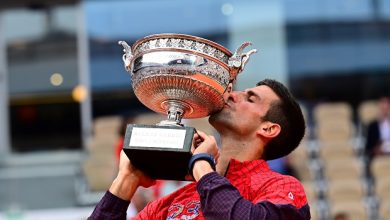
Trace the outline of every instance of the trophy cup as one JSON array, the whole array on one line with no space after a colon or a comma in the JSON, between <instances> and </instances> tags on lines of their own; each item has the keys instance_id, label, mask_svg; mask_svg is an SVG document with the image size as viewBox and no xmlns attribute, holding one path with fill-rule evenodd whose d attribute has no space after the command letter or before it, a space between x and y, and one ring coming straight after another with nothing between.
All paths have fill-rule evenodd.
<instances>
[{"instance_id":1,"label":"trophy cup","mask_svg":"<svg viewBox=\"0 0 390 220\"><path fill-rule=\"evenodd\" d=\"M162 121L155 125L128 124L126 131L123 149L133 165L144 172L153 179L183 180L188 173L187 164L192 155L191 150L192 139L196 130L190 127L186 127L181 124L181 118L198 118L205 117L222 109L224 105L223 94L229 85L244 68L250 57L256 50L251 50L247 53L243 53L244 48L252 44L247 42L241 45L234 54L224 47L214 42L195 36L180 34L157 34L145 37L135 42L131 48L125 41L117 42L124 47L123 61L125 68L131 75L133 89L136 96L146 107L158 113L167 114L167 119Z\"/></svg>"}]
</instances>

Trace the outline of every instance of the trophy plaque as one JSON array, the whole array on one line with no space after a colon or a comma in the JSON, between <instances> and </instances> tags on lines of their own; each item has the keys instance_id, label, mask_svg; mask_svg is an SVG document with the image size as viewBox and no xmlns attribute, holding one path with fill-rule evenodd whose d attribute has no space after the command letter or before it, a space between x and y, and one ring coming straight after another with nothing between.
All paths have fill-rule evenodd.
<instances>
[{"instance_id":1,"label":"trophy plaque","mask_svg":"<svg viewBox=\"0 0 390 220\"><path fill-rule=\"evenodd\" d=\"M242 44L234 54L224 47L212 41L195 36L180 34L157 34L145 37L135 42L131 47L123 40L118 43L123 46L124 50L123 60L125 68L131 75L133 91L138 99L147 107L155 112L167 115L167 119L153 125L128 124L125 137L123 149L134 166L146 173L150 178L157 179L182 180L188 174L187 165L192 155L191 148L193 136L196 131L193 127L182 126L181 122L182 118L198 118L205 117L222 109L224 105L223 95L229 85L244 68L250 57L256 50L251 50L244 54L243 49L251 44L247 42Z\"/></svg>"}]
</instances>

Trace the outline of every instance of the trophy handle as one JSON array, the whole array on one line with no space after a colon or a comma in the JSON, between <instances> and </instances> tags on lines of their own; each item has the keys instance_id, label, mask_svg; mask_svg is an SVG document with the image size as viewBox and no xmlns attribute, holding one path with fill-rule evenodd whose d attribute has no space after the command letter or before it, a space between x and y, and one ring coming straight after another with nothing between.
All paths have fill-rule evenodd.
<instances>
[{"instance_id":1,"label":"trophy handle","mask_svg":"<svg viewBox=\"0 0 390 220\"><path fill-rule=\"evenodd\" d=\"M252 43L248 42L244 42L235 52L229 59L228 62L228 64L231 69L230 74L231 72L231 76L230 80L232 81L235 80L236 76L241 72L242 72L251 55L257 52L257 50L255 49L253 49L246 53L243 53L243 50L248 46L252 45Z\"/></svg>"},{"instance_id":2,"label":"trophy handle","mask_svg":"<svg viewBox=\"0 0 390 220\"><path fill-rule=\"evenodd\" d=\"M119 41L118 44L123 46L124 50L123 49L124 55L123 53L122 59L124 63L125 69L129 72L131 73L131 67L130 69L131 62L132 57L133 59L133 55L131 51L132 51L131 47L126 43L128 42L123 41Z\"/></svg>"}]
</instances>

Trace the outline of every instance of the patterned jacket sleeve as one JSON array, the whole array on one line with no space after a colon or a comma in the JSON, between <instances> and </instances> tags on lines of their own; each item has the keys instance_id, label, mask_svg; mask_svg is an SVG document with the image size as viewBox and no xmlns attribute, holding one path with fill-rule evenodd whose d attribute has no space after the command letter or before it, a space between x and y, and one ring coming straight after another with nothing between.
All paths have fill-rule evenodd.
<instances>
[{"instance_id":1,"label":"patterned jacket sleeve","mask_svg":"<svg viewBox=\"0 0 390 220\"><path fill-rule=\"evenodd\" d=\"M306 204L298 208L294 203L286 199L282 200L276 196L272 199L274 195L271 195L269 200L267 199L259 201L255 204L242 197L237 189L225 178L214 172L208 174L201 178L197 185L197 189L201 199L202 212L207 220L218 219L228 219L232 220L236 219L259 220L266 220L270 219L277 220L305 220L310 219L310 215L309 206ZM272 193L280 194L283 192L276 192L280 190L276 190ZM278 188L285 192L283 185Z\"/></svg>"},{"instance_id":2,"label":"patterned jacket sleeve","mask_svg":"<svg viewBox=\"0 0 390 220\"><path fill-rule=\"evenodd\" d=\"M94 211L88 219L89 220L126 220L126 214L128 207L130 203L129 201L126 201L119 198L107 191L103 197L100 201L95 207Z\"/></svg>"}]
</instances>

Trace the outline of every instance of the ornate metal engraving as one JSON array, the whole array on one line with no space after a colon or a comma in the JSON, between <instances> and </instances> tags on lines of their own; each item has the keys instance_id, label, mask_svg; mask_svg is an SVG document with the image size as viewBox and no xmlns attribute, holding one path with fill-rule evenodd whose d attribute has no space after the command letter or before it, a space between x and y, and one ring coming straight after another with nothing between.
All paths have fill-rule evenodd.
<instances>
[{"instance_id":1,"label":"ornate metal engraving","mask_svg":"<svg viewBox=\"0 0 390 220\"><path fill-rule=\"evenodd\" d=\"M131 47L124 41L119 42L124 48L123 60L127 71L131 73L132 79L132 85L137 98L146 106L156 112L168 114L168 121L173 120L180 124L181 118L193 118L204 117L221 109L224 103L223 99L223 95L230 81L235 80L237 74L241 72L248 61L251 54L256 52L256 50L252 50L246 53L242 53L244 48L250 45L250 43L245 43L233 54L226 48L214 42L201 38L189 35L177 34L158 34L145 37L139 40Z\"/></svg>"}]
</instances>

